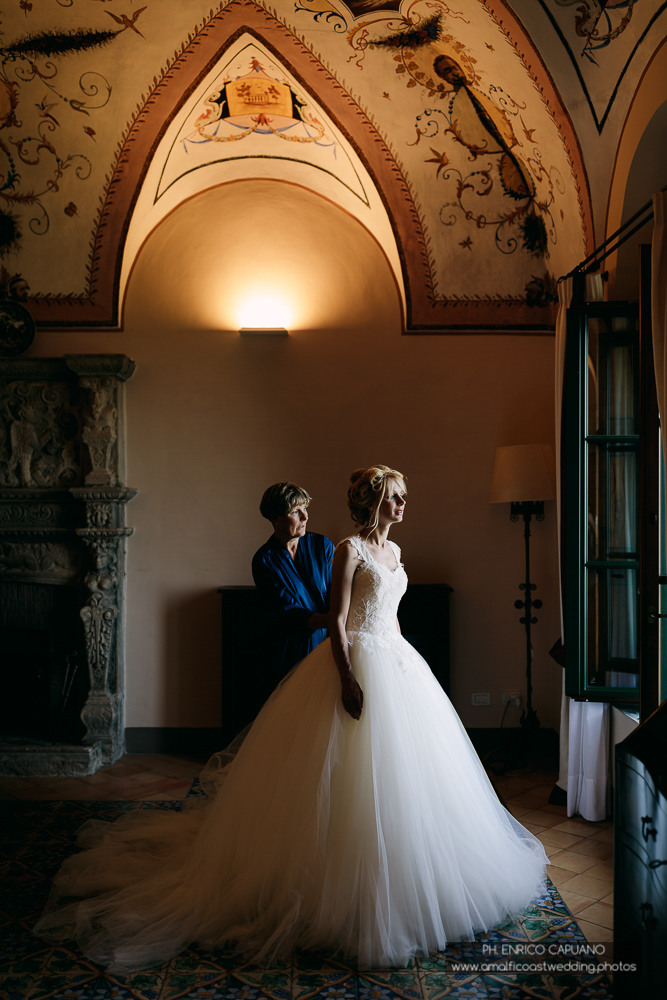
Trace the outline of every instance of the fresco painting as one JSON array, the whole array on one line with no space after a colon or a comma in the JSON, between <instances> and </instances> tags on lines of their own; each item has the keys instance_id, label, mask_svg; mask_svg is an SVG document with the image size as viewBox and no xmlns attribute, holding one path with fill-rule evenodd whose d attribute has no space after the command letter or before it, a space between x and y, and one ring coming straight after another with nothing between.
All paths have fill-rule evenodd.
<instances>
[{"instance_id":1,"label":"fresco painting","mask_svg":"<svg viewBox=\"0 0 667 1000\"><path fill-rule=\"evenodd\" d=\"M605 3L600 0L539 0L540 5L558 32L580 81L598 132L602 132L619 98L620 87L630 87L629 75L637 76L641 73L640 50L646 42L648 50L665 39L666 0L615 0Z\"/></svg>"},{"instance_id":2,"label":"fresco painting","mask_svg":"<svg viewBox=\"0 0 667 1000\"><path fill-rule=\"evenodd\" d=\"M87 148L96 135L90 116L108 105L112 87L103 73L88 71L81 73L74 92L61 84L59 71L62 59L98 49L111 43L122 30L77 28L68 30L49 29L24 34L0 46L0 218L0 258L12 257L21 251L25 235L41 236L49 231L53 212L59 210L70 219L77 214L77 204L71 200L59 207L57 203L66 173L73 174L79 182L88 180L93 172ZM69 118L75 115L81 116L80 142L73 146L71 134L64 136L61 126L63 115Z\"/></svg>"},{"instance_id":3,"label":"fresco painting","mask_svg":"<svg viewBox=\"0 0 667 1000\"><path fill-rule=\"evenodd\" d=\"M157 199L187 174L227 160L289 161L302 179L314 168L367 204L370 198L348 153L349 141L365 166L377 151L384 164L373 168L383 198L390 176L396 180L392 225L405 271L425 274L421 295L434 310L440 304L495 303L510 316L514 304L553 299L553 280L584 256L594 233L581 144L596 145L580 124L590 108L590 133L623 126L609 112L629 99L621 85L638 79L662 33L667 1L538 0L539 15L578 64L574 85L589 103L583 108L568 94L568 107L577 106L578 135L528 34L514 15L525 8L508 0L284 0L210 0L83 3L55 0L51 3L17 3L0 28L0 251L6 270L30 286L30 302L90 300L119 266L97 264L106 240L116 239L114 254L123 253L119 235L132 219L114 217L120 184L139 149L137 126L158 103L164 115L161 135L177 118L180 130L160 168ZM90 259L58 253L69 238L90 243ZM216 54L193 80L189 72L204 42ZM255 24L254 41L241 45L226 24ZM343 100L334 116L327 101L337 92ZM326 101L320 93L325 76L333 84ZM137 204L138 190L124 194L126 206ZM158 144L154 136L142 155L153 157ZM169 89L171 105L160 104Z\"/></svg>"},{"instance_id":4,"label":"fresco painting","mask_svg":"<svg viewBox=\"0 0 667 1000\"><path fill-rule=\"evenodd\" d=\"M438 213L442 225L453 226L459 221L473 222L478 230L493 227L496 249L505 254L513 253L520 247L537 259L548 253L549 242L556 243L556 227L551 209L558 193L565 189L559 171L544 166L537 149L523 151L514 129L521 129L528 143L533 144L533 130L527 129L522 117L527 108L497 86L491 86L487 95L481 88L482 81L476 68L477 60L453 34L445 30L443 10L411 24L407 20L402 30L380 38L369 38L366 44L393 55L397 72L409 89L419 86L445 106L427 108L416 118L414 146L422 140L450 139L449 152L431 147L432 157L424 162L437 164L436 179L448 183L450 199L443 204ZM489 213L488 207L494 188L501 198L497 211ZM474 242L468 233L459 243L460 248L471 250ZM463 162L451 147L453 141L466 151ZM356 28L347 36L352 46L360 29ZM475 199L485 198L484 209L475 207Z\"/></svg>"},{"instance_id":5,"label":"fresco painting","mask_svg":"<svg viewBox=\"0 0 667 1000\"><path fill-rule=\"evenodd\" d=\"M326 172L332 180L342 184L368 206L368 196L364 184L347 152L336 138L335 131L320 108L266 49L246 35L231 45L212 74L203 97L197 101L180 128L167 157L155 193L155 202L182 177L195 170L231 159L261 157L263 161L275 158L291 161Z\"/></svg>"}]
</instances>

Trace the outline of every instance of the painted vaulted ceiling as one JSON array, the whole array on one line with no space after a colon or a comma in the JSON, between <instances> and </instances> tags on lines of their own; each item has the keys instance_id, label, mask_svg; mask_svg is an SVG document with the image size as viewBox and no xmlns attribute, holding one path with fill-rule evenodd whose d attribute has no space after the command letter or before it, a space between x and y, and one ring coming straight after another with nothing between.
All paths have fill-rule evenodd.
<instances>
[{"instance_id":1,"label":"painted vaulted ceiling","mask_svg":"<svg viewBox=\"0 0 667 1000\"><path fill-rule=\"evenodd\" d=\"M354 216L382 246L401 292L407 332L495 329L546 330L553 324L556 278L570 269L603 237L614 159L633 96L667 29L667 4L652 0L454 0L230 0L212 7L209 0L4 0L0 52L0 242L3 282L15 294L26 294L33 315L43 327L120 325L123 293L133 262L148 234L177 206L208 188L248 178L267 178L312 190Z\"/></svg>"}]
</instances>

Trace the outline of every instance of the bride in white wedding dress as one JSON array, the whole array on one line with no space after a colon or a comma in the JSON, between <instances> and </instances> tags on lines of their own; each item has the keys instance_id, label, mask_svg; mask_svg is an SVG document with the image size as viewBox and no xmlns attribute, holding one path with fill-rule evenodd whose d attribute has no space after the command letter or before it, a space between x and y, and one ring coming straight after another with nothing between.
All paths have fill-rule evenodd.
<instances>
[{"instance_id":1,"label":"bride in white wedding dress","mask_svg":"<svg viewBox=\"0 0 667 1000\"><path fill-rule=\"evenodd\" d=\"M230 764L218 770L214 759L205 776L215 795L200 810L135 812L112 824L87 823L79 835L84 851L67 860L54 880L57 896L86 897L56 908L53 900L34 932L58 940L76 938L87 957L120 973L161 963L194 941L211 948L230 941L257 963L287 956L295 948L335 951L367 968L406 965L416 954L427 955L521 913L540 888L548 861L542 846L501 805L454 710L425 661L399 633L396 612L408 583L397 546L386 537L391 526L402 521L406 494L404 477L383 465L354 473L347 498L359 532L339 544L334 560L330 640L322 643L287 676L260 712Z\"/></svg>"}]
</instances>

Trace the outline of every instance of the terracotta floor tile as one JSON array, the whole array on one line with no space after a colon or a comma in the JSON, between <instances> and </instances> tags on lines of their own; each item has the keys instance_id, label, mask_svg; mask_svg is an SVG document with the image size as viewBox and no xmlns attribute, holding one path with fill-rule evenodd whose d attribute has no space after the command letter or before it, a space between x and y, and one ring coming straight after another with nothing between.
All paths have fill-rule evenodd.
<instances>
[{"instance_id":1,"label":"terracotta floor tile","mask_svg":"<svg viewBox=\"0 0 667 1000\"><path fill-rule=\"evenodd\" d=\"M613 843L614 836L613 826L612 827L608 827L597 832L593 834L593 839L599 842L608 843Z\"/></svg>"},{"instance_id":2,"label":"terracotta floor tile","mask_svg":"<svg viewBox=\"0 0 667 1000\"><path fill-rule=\"evenodd\" d=\"M560 895L572 914L575 914L596 902L596 901L590 898L571 891L565 887L559 889Z\"/></svg>"},{"instance_id":3,"label":"terracotta floor tile","mask_svg":"<svg viewBox=\"0 0 667 1000\"><path fill-rule=\"evenodd\" d=\"M544 831L546 828L542 826L524 821L524 818L522 818L521 822L525 829L536 836Z\"/></svg>"},{"instance_id":4,"label":"terracotta floor tile","mask_svg":"<svg viewBox=\"0 0 667 1000\"><path fill-rule=\"evenodd\" d=\"M597 900L601 899L608 895L613 889L613 885L610 881L593 877L587 873L582 873L574 876L569 887L570 890L590 897Z\"/></svg>"},{"instance_id":5,"label":"terracotta floor tile","mask_svg":"<svg viewBox=\"0 0 667 1000\"><path fill-rule=\"evenodd\" d=\"M507 807L509 812L517 819L531 812L530 807L522 806L515 804L509 804Z\"/></svg>"},{"instance_id":6,"label":"terracotta floor tile","mask_svg":"<svg viewBox=\"0 0 667 1000\"><path fill-rule=\"evenodd\" d=\"M154 793L154 794L143 796L142 799L144 801L174 801L178 800L176 796L171 795L167 793Z\"/></svg>"},{"instance_id":7,"label":"terracotta floor tile","mask_svg":"<svg viewBox=\"0 0 667 1000\"><path fill-rule=\"evenodd\" d=\"M553 790L553 783L545 784L542 779L542 783L530 790L534 793L542 795L545 801L547 801Z\"/></svg>"},{"instance_id":8,"label":"terracotta floor tile","mask_svg":"<svg viewBox=\"0 0 667 1000\"><path fill-rule=\"evenodd\" d=\"M546 830L537 837L545 845L549 844L557 847L561 849L569 848L578 843L581 838L579 838L571 834L563 833L552 828Z\"/></svg>"},{"instance_id":9,"label":"terracotta floor tile","mask_svg":"<svg viewBox=\"0 0 667 1000\"><path fill-rule=\"evenodd\" d=\"M101 769L104 774L118 776L128 775L134 773L138 770L144 770L146 765L138 765L134 766L126 763L123 760L115 764L107 766Z\"/></svg>"},{"instance_id":10,"label":"terracotta floor tile","mask_svg":"<svg viewBox=\"0 0 667 1000\"><path fill-rule=\"evenodd\" d=\"M582 837L588 837L599 831L595 825L584 820L578 819L567 819L554 828L565 833L570 833Z\"/></svg>"},{"instance_id":11,"label":"terracotta floor tile","mask_svg":"<svg viewBox=\"0 0 667 1000\"><path fill-rule=\"evenodd\" d=\"M36 788L52 789L57 787L62 781L68 779L61 777L34 777L33 781Z\"/></svg>"},{"instance_id":12,"label":"terracotta floor tile","mask_svg":"<svg viewBox=\"0 0 667 1000\"><path fill-rule=\"evenodd\" d=\"M560 853L562 849L561 847L544 843L543 844L544 848L547 855L550 859L556 854ZM538 834L538 839L542 840L541 839Z\"/></svg>"},{"instance_id":13,"label":"terracotta floor tile","mask_svg":"<svg viewBox=\"0 0 667 1000\"><path fill-rule=\"evenodd\" d=\"M603 898L600 902L609 904L613 906L614 904L614 895L615 894L611 893L609 895Z\"/></svg>"},{"instance_id":14,"label":"terracotta floor tile","mask_svg":"<svg viewBox=\"0 0 667 1000\"><path fill-rule=\"evenodd\" d=\"M165 797L172 797L179 800L183 800L187 795L192 782L183 783L167 778L149 785L135 786L127 792L129 800L142 799L149 799L156 795L164 794Z\"/></svg>"},{"instance_id":15,"label":"terracotta floor tile","mask_svg":"<svg viewBox=\"0 0 667 1000\"><path fill-rule=\"evenodd\" d=\"M581 840L570 848L574 852L600 860L606 860L613 856L613 845L608 842L603 842L593 838L590 838Z\"/></svg>"},{"instance_id":16,"label":"terracotta floor tile","mask_svg":"<svg viewBox=\"0 0 667 1000\"><path fill-rule=\"evenodd\" d=\"M33 787L35 782L31 779L22 777L4 777L0 779L0 788L6 787L8 791L21 790Z\"/></svg>"},{"instance_id":17,"label":"terracotta floor tile","mask_svg":"<svg viewBox=\"0 0 667 1000\"><path fill-rule=\"evenodd\" d=\"M547 802L547 804L542 808L546 811L548 811L560 816L564 819L563 820L567 819L567 807L564 805L555 805Z\"/></svg>"},{"instance_id":18,"label":"terracotta floor tile","mask_svg":"<svg viewBox=\"0 0 667 1000\"><path fill-rule=\"evenodd\" d=\"M201 771L201 766L197 765L192 767L172 767L166 766L154 767L153 770L167 777L180 778L184 779L188 778L193 779L198 776Z\"/></svg>"},{"instance_id":19,"label":"terracotta floor tile","mask_svg":"<svg viewBox=\"0 0 667 1000\"><path fill-rule=\"evenodd\" d=\"M554 863L552 863L547 870L548 877L556 887L561 888L575 877L575 873L570 870L560 868ZM594 899L598 897L590 897Z\"/></svg>"},{"instance_id":20,"label":"terracotta floor tile","mask_svg":"<svg viewBox=\"0 0 667 1000\"><path fill-rule=\"evenodd\" d=\"M62 778L60 784L52 790L59 793L61 799L69 799L73 793L85 791L86 787L81 781L69 778Z\"/></svg>"},{"instance_id":21,"label":"terracotta floor tile","mask_svg":"<svg viewBox=\"0 0 667 1000\"><path fill-rule=\"evenodd\" d=\"M595 924L611 929L613 929L613 923L614 909L612 905L606 904L600 901L596 901L588 907L580 912L581 918Z\"/></svg>"},{"instance_id":22,"label":"terracotta floor tile","mask_svg":"<svg viewBox=\"0 0 667 1000\"><path fill-rule=\"evenodd\" d=\"M538 825L544 828L549 828L559 823L561 818L543 809L539 809L528 813L521 818L522 826L529 822Z\"/></svg>"},{"instance_id":23,"label":"terracotta floor tile","mask_svg":"<svg viewBox=\"0 0 667 1000\"><path fill-rule=\"evenodd\" d=\"M588 942L604 942L613 940L613 933L611 929L580 919L577 914L577 923L584 934Z\"/></svg>"},{"instance_id":24,"label":"terracotta floor tile","mask_svg":"<svg viewBox=\"0 0 667 1000\"><path fill-rule=\"evenodd\" d=\"M547 803L543 794L537 794L531 791L527 791L505 799L508 805L513 804L530 807L532 809L536 809Z\"/></svg>"},{"instance_id":25,"label":"terracotta floor tile","mask_svg":"<svg viewBox=\"0 0 667 1000\"><path fill-rule=\"evenodd\" d=\"M512 794L517 795L526 792L543 784L543 778L541 777L523 777L509 778L503 782L503 795L510 798Z\"/></svg>"},{"instance_id":26,"label":"terracotta floor tile","mask_svg":"<svg viewBox=\"0 0 667 1000\"><path fill-rule=\"evenodd\" d=\"M567 869L579 874L596 866L598 862L593 858L565 850L550 857L551 862L559 867Z\"/></svg>"},{"instance_id":27,"label":"terracotta floor tile","mask_svg":"<svg viewBox=\"0 0 667 1000\"><path fill-rule=\"evenodd\" d=\"M84 776L81 780L90 785L102 784L112 779L113 775L109 774L105 769L101 769L101 770L91 775Z\"/></svg>"},{"instance_id":28,"label":"terracotta floor tile","mask_svg":"<svg viewBox=\"0 0 667 1000\"><path fill-rule=\"evenodd\" d=\"M131 776L133 781L145 784L149 784L163 778L163 775L156 771L146 770L144 771L135 773Z\"/></svg>"},{"instance_id":29,"label":"terracotta floor tile","mask_svg":"<svg viewBox=\"0 0 667 1000\"><path fill-rule=\"evenodd\" d=\"M594 877L608 880L613 883L614 877L614 868L612 860L604 860L598 862L594 867L590 869L588 873Z\"/></svg>"}]
</instances>

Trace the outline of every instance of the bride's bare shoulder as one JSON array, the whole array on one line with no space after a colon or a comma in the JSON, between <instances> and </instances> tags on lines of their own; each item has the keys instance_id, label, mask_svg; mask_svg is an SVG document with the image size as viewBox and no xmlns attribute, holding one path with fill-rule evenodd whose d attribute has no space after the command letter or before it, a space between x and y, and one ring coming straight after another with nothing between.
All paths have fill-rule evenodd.
<instances>
[{"instance_id":1,"label":"bride's bare shoulder","mask_svg":"<svg viewBox=\"0 0 667 1000\"><path fill-rule=\"evenodd\" d=\"M343 539L336 544L336 554L342 559L354 561L358 561L361 556L359 536L353 535Z\"/></svg>"}]
</instances>

